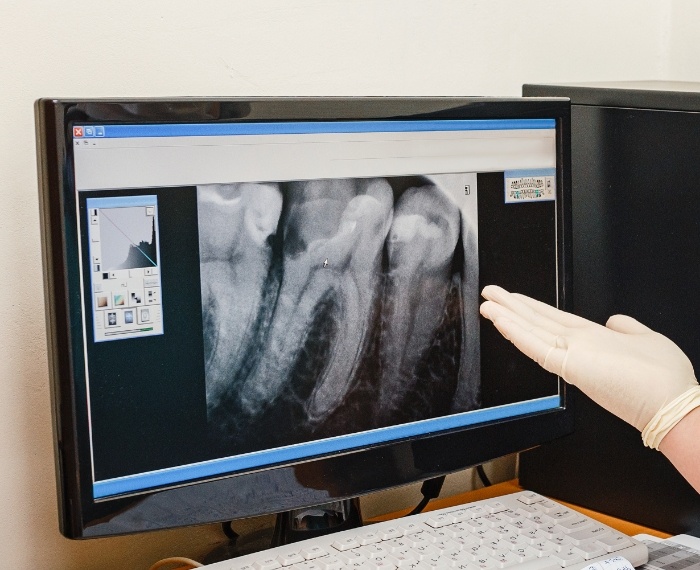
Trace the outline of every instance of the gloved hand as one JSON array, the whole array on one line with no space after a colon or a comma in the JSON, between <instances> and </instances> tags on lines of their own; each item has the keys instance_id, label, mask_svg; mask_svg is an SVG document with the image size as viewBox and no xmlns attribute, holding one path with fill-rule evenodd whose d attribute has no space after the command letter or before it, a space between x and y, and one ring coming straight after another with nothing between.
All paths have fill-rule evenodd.
<instances>
[{"instance_id":1,"label":"gloved hand","mask_svg":"<svg viewBox=\"0 0 700 570\"><path fill-rule=\"evenodd\" d=\"M497 286L487 286L482 293L487 300L481 306L481 314L493 322L499 331L518 348L548 371L558 375L571 384L576 386L597 403L639 430L653 431L659 429L666 432L650 434L650 441L644 443L657 449L661 439L671 429L665 424L668 419L676 423L682 418L675 417L680 413L684 414L700 405L700 390L690 361L672 341L628 316L618 315L610 317L605 327L522 295L510 293Z\"/></svg>"}]
</instances>

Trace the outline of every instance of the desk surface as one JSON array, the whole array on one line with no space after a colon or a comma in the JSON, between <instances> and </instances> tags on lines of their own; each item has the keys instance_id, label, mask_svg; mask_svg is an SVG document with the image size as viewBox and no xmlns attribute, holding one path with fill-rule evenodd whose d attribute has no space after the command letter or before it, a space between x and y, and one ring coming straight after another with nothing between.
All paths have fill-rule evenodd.
<instances>
[{"instance_id":1,"label":"desk surface","mask_svg":"<svg viewBox=\"0 0 700 570\"><path fill-rule=\"evenodd\" d=\"M426 511L439 509L479 500L492 498L523 490L514 480L467 492L443 499L435 499L428 504ZM631 536L644 533L661 538L669 538L669 534L597 512L562 501L557 501L619 531ZM405 510L370 519L367 523L396 518L407 514L411 509Z\"/></svg>"}]
</instances>

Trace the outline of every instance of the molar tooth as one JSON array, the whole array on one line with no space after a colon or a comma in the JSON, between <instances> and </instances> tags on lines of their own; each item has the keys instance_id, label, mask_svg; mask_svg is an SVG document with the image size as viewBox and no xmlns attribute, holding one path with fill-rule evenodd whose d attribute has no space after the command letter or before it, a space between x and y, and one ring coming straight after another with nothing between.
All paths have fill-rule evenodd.
<instances>
[{"instance_id":1,"label":"molar tooth","mask_svg":"<svg viewBox=\"0 0 700 570\"><path fill-rule=\"evenodd\" d=\"M382 376L377 407L380 423L387 423L402 404L405 396L415 388L417 364L431 344L442 319L448 293L452 284L451 265L460 232L460 212L456 205L437 186L431 184L420 187L408 188L397 201L388 247L389 267L384 296L384 329L382 333L380 348Z\"/></svg>"},{"instance_id":2,"label":"molar tooth","mask_svg":"<svg viewBox=\"0 0 700 570\"><path fill-rule=\"evenodd\" d=\"M365 348L370 319L377 299L382 250L391 217L392 191L386 180L363 181L350 179L297 182L289 184L285 196L288 201L283 222L283 276L271 326L262 351L261 359L241 388L242 409L251 417L256 417L277 399L288 383L299 358L320 303L331 301L341 310L336 337L330 340L324 359L324 366L305 405L307 420L312 424L320 422L338 406L351 386ZM322 262L327 259L333 269L329 271Z\"/></svg>"},{"instance_id":3,"label":"molar tooth","mask_svg":"<svg viewBox=\"0 0 700 570\"><path fill-rule=\"evenodd\" d=\"M200 245L202 301L205 357L205 378L208 410L215 408L226 393L234 389L244 359L255 339L252 329L258 319L271 261L272 253L268 238L275 233L282 207L282 197L277 184L261 184L243 183L237 184L198 186L197 193Z\"/></svg>"}]
</instances>

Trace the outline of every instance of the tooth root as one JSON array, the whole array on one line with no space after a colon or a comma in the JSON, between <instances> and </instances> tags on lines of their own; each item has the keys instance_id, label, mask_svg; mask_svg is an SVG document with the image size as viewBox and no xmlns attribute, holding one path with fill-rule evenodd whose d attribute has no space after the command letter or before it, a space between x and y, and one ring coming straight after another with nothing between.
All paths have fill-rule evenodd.
<instances>
[{"instance_id":1,"label":"tooth root","mask_svg":"<svg viewBox=\"0 0 700 570\"><path fill-rule=\"evenodd\" d=\"M359 195L351 200L343 216L346 222L352 222L352 231L344 234L339 233L338 238L348 242L348 251L352 253L340 283L340 301L342 309L340 320L341 331L332 346L327 365L307 403L306 408L310 422L318 424L338 407L349 390L358 370L367 347L370 322L379 298L379 278L383 247L392 217L392 192L387 182L382 180L366 181L366 194Z\"/></svg>"},{"instance_id":2,"label":"tooth root","mask_svg":"<svg viewBox=\"0 0 700 570\"><path fill-rule=\"evenodd\" d=\"M207 402L210 412L233 387L235 378L254 336L251 331L260 313L263 293L270 266L272 253L268 238L276 232L282 205L281 192L276 184L247 184L240 184L199 186L197 190L197 199L200 236L201 277Z\"/></svg>"},{"instance_id":3,"label":"tooth root","mask_svg":"<svg viewBox=\"0 0 700 570\"><path fill-rule=\"evenodd\" d=\"M385 292L385 311L381 344L382 379L378 403L380 421L386 421L400 406L407 393L414 389L416 380L416 365L430 346L441 320L451 282L451 266L460 231L460 214L456 205L434 185L408 189L398 200L388 242L389 270Z\"/></svg>"}]
</instances>

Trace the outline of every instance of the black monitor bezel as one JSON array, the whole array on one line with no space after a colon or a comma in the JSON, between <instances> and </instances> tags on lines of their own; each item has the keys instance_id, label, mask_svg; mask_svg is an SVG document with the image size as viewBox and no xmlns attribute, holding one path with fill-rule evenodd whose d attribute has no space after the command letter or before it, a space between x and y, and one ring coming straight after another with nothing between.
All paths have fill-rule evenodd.
<instances>
[{"instance_id":1,"label":"black monitor bezel","mask_svg":"<svg viewBox=\"0 0 700 570\"><path fill-rule=\"evenodd\" d=\"M77 316L82 309L77 262L70 257L69 243L77 243L76 228L65 225L65 208L75 208L75 194L72 182L72 123L156 123L174 121L200 123L303 120L308 121L378 119L387 120L432 119L552 118L556 120L557 178L558 286L559 307L571 310L572 273L570 183L570 105L566 99L440 98L361 98L325 97L321 98L135 99L70 100L40 99L35 105L47 329L54 425L57 482L61 533L70 538L89 538L236 519L348 498L453 472L511 453L520 451L573 431L571 392L562 384L564 406L556 409L362 449L188 485L133 496L97 501L93 499L87 432L84 385L74 380L82 375L82 342L70 342L83 334ZM290 498L290 491L270 484L270 477L279 481L296 481L303 492L303 504ZM261 489L254 502L236 502L236 489L241 487L243 477L247 489ZM216 510L188 508L194 486L203 505L216 504ZM155 518L139 516L139 511L168 513Z\"/></svg>"}]
</instances>

